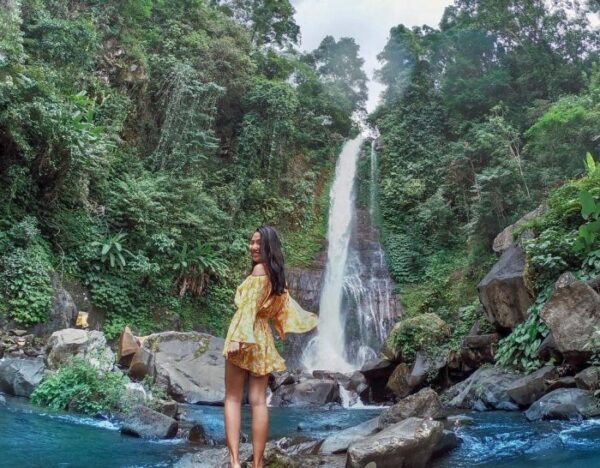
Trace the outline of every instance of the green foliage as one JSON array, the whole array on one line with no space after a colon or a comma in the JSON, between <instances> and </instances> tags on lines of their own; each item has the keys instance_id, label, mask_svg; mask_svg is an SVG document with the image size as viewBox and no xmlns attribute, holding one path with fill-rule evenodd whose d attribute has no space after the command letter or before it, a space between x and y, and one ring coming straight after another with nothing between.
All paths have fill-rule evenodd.
<instances>
[{"instance_id":1,"label":"green foliage","mask_svg":"<svg viewBox=\"0 0 600 468\"><path fill-rule=\"evenodd\" d=\"M71 361L54 372L46 374L31 396L32 403L42 406L47 406L56 410L70 410L91 415L109 411L119 411L127 408L125 386L128 381L127 377L119 372L107 372L99 370L82 357L74 357Z\"/></svg>"},{"instance_id":2,"label":"green foliage","mask_svg":"<svg viewBox=\"0 0 600 468\"><path fill-rule=\"evenodd\" d=\"M550 296L552 288L548 287L539 294L534 303L528 310L528 318L523 322L517 325L510 335L500 341L495 356L497 364L501 366L529 372L536 370L542 366L541 362L538 355L539 346L550 330L540 317L540 312L543 307Z\"/></svg>"},{"instance_id":3,"label":"green foliage","mask_svg":"<svg viewBox=\"0 0 600 468\"><path fill-rule=\"evenodd\" d=\"M3 302L9 316L22 326L29 326L44 321L47 317L52 303L53 293L50 274L53 268L51 255L48 246L41 238L36 219L28 216L22 221L14 225L5 233L0 230L0 291L3 297Z\"/></svg>"},{"instance_id":4,"label":"green foliage","mask_svg":"<svg viewBox=\"0 0 600 468\"><path fill-rule=\"evenodd\" d=\"M450 334L450 329L446 323L435 314L431 313L426 313L402 320L394 327L388 338L388 343L402 359L409 362L414 361L416 353L423 350L427 351L440 345L447 340Z\"/></svg>"}]
</instances>

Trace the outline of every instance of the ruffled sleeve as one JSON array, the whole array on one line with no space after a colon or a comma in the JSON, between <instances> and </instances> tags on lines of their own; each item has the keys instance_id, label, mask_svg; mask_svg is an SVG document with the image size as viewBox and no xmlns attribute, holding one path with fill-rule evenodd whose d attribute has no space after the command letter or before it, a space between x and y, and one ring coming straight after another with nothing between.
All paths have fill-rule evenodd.
<instances>
[{"instance_id":1,"label":"ruffled sleeve","mask_svg":"<svg viewBox=\"0 0 600 468\"><path fill-rule=\"evenodd\" d=\"M274 325L281 338L284 339L287 333L302 333L310 331L318 325L319 316L315 314L304 310L288 293L286 302L284 306L274 318Z\"/></svg>"},{"instance_id":2,"label":"ruffled sleeve","mask_svg":"<svg viewBox=\"0 0 600 468\"><path fill-rule=\"evenodd\" d=\"M230 342L240 342L244 349L257 343L254 334L254 324L258 309L258 303L262 290L262 283L259 276L250 276L244 283L240 285L236 291L234 302L237 309L230 323L224 346L223 355L227 357L227 349Z\"/></svg>"}]
</instances>

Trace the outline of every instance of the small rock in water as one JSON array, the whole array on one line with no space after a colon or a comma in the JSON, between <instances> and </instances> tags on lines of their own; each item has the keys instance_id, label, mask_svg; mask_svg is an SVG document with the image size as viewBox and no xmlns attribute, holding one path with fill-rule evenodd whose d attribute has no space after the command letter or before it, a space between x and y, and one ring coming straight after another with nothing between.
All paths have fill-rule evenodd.
<instances>
[{"instance_id":1,"label":"small rock in water","mask_svg":"<svg viewBox=\"0 0 600 468\"><path fill-rule=\"evenodd\" d=\"M447 417L447 421L451 423L456 426L462 426L471 425L474 423L474 419L468 416L464 415L452 415Z\"/></svg>"},{"instance_id":2,"label":"small rock in water","mask_svg":"<svg viewBox=\"0 0 600 468\"><path fill-rule=\"evenodd\" d=\"M5 404L6 406L6 401L4 396L1 393L0 395L0 405L4 406Z\"/></svg>"},{"instance_id":3,"label":"small rock in water","mask_svg":"<svg viewBox=\"0 0 600 468\"><path fill-rule=\"evenodd\" d=\"M305 424L303 423L299 423L297 426L297 431L304 431L306 428Z\"/></svg>"}]
</instances>

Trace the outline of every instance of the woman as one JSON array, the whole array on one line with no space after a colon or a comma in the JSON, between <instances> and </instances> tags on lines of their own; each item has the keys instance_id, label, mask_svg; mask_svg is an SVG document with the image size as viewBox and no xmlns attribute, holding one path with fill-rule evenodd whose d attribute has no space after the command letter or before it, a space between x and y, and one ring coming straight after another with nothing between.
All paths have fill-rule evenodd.
<instances>
[{"instance_id":1,"label":"woman","mask_svg":"<svg viewBox=\"0 0 600 468\"><path fill-rule=\"evenodd\" d=\"M249 374L249 390L248 395L252 413L253 468L262 468L264 451L268 433L268 409L266 403L266 391L270 373L274 371L282 371L286 369L285 361L277 352L269 323L270 318L282 340L288 332L300 333L309 331L317 325L318 316L302 309L289 295L285 278L284 263L280 240L276 231L271 226L261 226L253 234L250 240L249 247L252 264L251 274L247 276L237 289L235 297L236 312L231 321L225 342L223 354L226 358L225 369L225 399L224 408L226 439L230 454L230 461L232 468L241 468L239 457L239 445L241 418L241 403L246 374Z\"/></svg>"}]
</instances>

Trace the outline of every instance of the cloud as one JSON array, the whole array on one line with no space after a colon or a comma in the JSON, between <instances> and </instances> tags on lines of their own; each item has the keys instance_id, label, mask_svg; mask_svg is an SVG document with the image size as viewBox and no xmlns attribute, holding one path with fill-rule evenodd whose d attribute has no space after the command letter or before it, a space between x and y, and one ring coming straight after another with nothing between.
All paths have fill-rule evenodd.
<instances>
[{"instance_id":1,"label":"cloud","mask_svg":"<svg viewBox=\"0 0 600 468\"><path fill-rule=\"evenodd\" d=\"M451 4L451 0L422 0L418 2L411 0L291 0L297 12L295 18L301 29L302 39L300 46L301 50L311 50L317 47L325 35L331 35L338 39L342 37L353 37L360 46L360 54L365 60L365 69L370 78L379 64L375 56L385 47L391 27L401 24L411 27L424 25L437 26L442 16L445 7ZM369 111L374 110L383 87L372 79L369 84L369 99L367 105Z\"/></svg>"}]
</instances>

